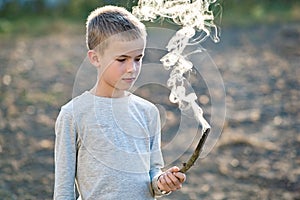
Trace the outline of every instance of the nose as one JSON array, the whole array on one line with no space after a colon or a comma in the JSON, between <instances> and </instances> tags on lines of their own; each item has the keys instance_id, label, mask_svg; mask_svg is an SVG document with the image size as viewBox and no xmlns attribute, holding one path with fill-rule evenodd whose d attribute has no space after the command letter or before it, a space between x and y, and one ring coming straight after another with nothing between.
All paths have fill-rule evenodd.
<instances>
[{"instance_id":1,"label":"nose","mask_svg":"<svg viewBox=\"0 0 300 200\"><path fill-rule=\"evenodd\" d=\"M136 65L138 64L133 61L132 61L130 62L129 62L126 69L127 71L127 73L132 73L136 71L138 66Z\"/></svg>"}]
</instances>

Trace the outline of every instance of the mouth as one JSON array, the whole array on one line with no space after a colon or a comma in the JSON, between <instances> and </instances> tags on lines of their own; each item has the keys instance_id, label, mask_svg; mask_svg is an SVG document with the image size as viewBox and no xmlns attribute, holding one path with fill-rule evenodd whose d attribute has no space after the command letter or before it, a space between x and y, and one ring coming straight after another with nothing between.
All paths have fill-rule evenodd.
<instances>
[{"instance_id":1,"label":"mouth","mask_svg":"<svg viewBox=\"0 0 300 200\"><path fill-rule=\"evenodd\" d=\"M136 78L134 77L130 77L132 78L122 78L122 80L129 83L134 82Z\"/></svg>"}]
</instances>

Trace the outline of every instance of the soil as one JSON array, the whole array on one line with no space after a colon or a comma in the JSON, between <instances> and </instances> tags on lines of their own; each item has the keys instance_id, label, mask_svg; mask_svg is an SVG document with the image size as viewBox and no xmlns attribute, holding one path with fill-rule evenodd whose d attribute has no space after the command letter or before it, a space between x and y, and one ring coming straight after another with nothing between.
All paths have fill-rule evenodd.
<instances>
[{"instance_id":1,"label":"soil","mask_svg":"<svg viewBox=\"0 0 300 200\"><path fill-rule=\"evenodd\" d=\"M300 24L277 24L243 28L231 27L223 28L220 43L214 44L208 41L203 44L218 67L224 82L226 93L226 116L221 135L213 149L207 156L203 156L187 173L187 180L182 189L161 199L169 199L188 200L205 199L209 200L234 199L260 200L267 199L282 199L287 200L300 199L300 65ZM0 72L0 185L0 199L52 199L54 179L54 123L60 107L72 97L73 84L77 72L85 56L84 34L57 33L33 38L29 37L1 38L0 43L1 47L0 56L1 65ZM167 102L165 89L156 90L155 98L160 104L164 121L162 142L165 146L174 136L170 135L178 130L179 121L176 117L179 112L175 107ZM171 158L173 154L165 153L165 159L174 161L165 164L170 165L180 165L192 151L194 147L185 148L184 157L175 160ZM211 105L205 90L198 90L205 108ZM150 100L154 95L146 88L140 88L137 92ZM183 148L179 145L171 148L175 152ZM188 130L184 138L193 138Z\"/></svg>"}]
</instances>

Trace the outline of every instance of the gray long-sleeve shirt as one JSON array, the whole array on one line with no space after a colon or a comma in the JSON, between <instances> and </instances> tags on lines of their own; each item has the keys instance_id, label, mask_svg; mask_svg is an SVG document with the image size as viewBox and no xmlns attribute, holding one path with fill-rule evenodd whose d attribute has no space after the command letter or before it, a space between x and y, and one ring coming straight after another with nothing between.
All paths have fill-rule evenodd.
<instances>
[{"instance_id":1,"label":"gray long-sleeve shirt","mask_svg":"<svg viewBox=\"0 0 300 200\"><path fill-rule=\"evenodd\" d=\"M159 113L156 107L151 103L143 99L132 94L128 96L120 98L108 98L95 96L88 92L86 92L75 98L63 106L57 119L55 129L56 136L55 147L55 176L54 199L59 200L59 199L68 200L75 199L74 187L76 186L82 200L95 200L99 199L110 200L118 200L122 199L127 200L153 200L157 196L161 195L156 183L159 175L163 166L163 161L160 146L160 124Z\"/></svg>"}]
</instances>

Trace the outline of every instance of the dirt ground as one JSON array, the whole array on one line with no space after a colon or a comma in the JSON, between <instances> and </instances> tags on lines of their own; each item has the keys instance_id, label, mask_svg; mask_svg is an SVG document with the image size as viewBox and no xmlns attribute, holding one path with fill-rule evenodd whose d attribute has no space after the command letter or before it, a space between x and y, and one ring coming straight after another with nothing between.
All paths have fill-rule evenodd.
<instances>
[{"instance_id":1,"label":"dirt ground","mask_svg":"<svg viewBox=\"0 0 300 200\"><path fill-rule=\"evenodd\" d=\"M195 200L199 199L214 200L228 199L267 200L272 199L293 200L300 199L300 63L300 24L277 24L242 28L228 27L223 28L220 43L213 44L207 41L204 45L218 67L224 82L226 93L226 117L221 136L211 152L205 157L199 160L195 166L187 173L187 180L181 191L175 192L161 199ZM85 57L84 34L58 33L34 38L23 37L11 38L1 38L0 65L0 102L1 106L0 115L0 199L51 199L53 191L54 173L53 149L54 145L54 123L60 107L72 97L72 91L76 73ZM176 126L170 126L166 133L176 130ZM166 123L172 123L172 118L166 117ZM165 154L166 160L170 159L171 154ZM210 103L205 98L200 102ZM163 137L163 143L167 142L167 137ZM186 154L192 153L190 148ZM183 161L177 160L177 164Z\"/></svg>"}]
</instances>

